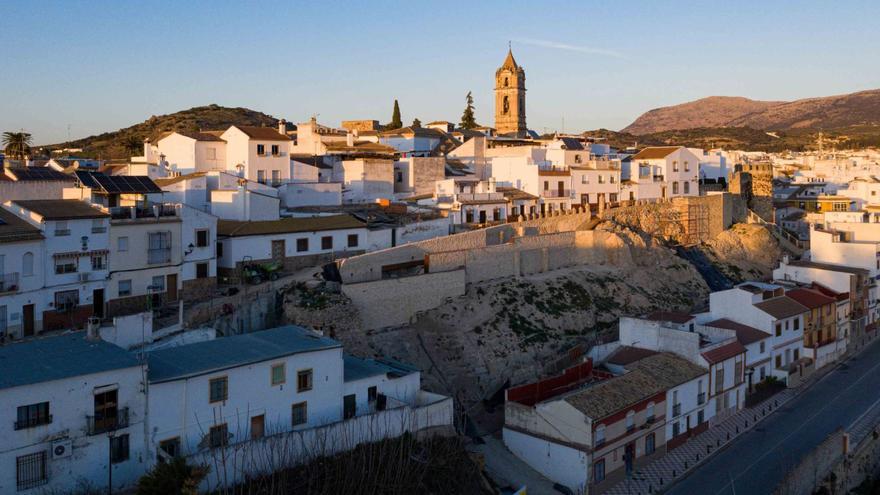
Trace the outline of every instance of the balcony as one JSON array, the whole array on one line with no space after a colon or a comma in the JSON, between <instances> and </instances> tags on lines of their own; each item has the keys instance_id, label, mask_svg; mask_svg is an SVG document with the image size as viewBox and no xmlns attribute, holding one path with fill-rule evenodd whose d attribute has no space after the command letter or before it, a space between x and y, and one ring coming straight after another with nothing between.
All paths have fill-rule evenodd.
<instances>
[{"instance_id":1,"label":"balcony","mask_svg":"<svg viewBox=\"0 0 880 495\"><path fill-rule=\"evenodd\" d=\"M36 418L30 418L26 420L20 421L15 421L14 426L14 430L21 430L35 427L43 425L47 425L52 423L53 419L52 415L45 416Z\"/></svg>"},{"instance_id":2,"label":"balcony","mask_svg":"<svg viewBox=\"0 0 880 495\"><path fill-rule=\"evenodd\" d=\"M706 393L704 392L702 392L698 394L698 405L703 405L706 401Z\"/></svg>"},{"instance_id":3,"label":"balcony","mask_svg":"<svg viewBox=\"0 0 880 495\"><path fill-rule=\"evenodd\" d=\"M136 206L114 207L110 208L111 220L115 221L122 220L130 220L135 221L169 219L179 218L180 212L178 205L171 203L158 203L145 206Z\"/></svg>"},{"instance_id":4,"label":"balcony","mask_svg":"<svg viewBox=\"0 0 880 495\"><path fill-rule=\"evenodd\" d=\"M672 415L675 417L679 416L681 413L681 405L680 403L678 404L673 405Z\"/></svg>"},{"instance_id":5,"label":"balcony","mask_svg":"<svg viewBox=\"0 0 880 495\"><path fill-rule=\"evenodd\" d=\"M129 425L129 409L126 407L117 409L115 416L107 415L103 417L99 418L95 416L87 416L87 421L88 435L95 435L125 428Z\"/></svg>"},{"instance_id":6,"label":"balcony","mask_svg":"<svg viewBox=\"0 0 880 495\"><path fill-rule=\"evenodd\" d=\"M665 177L663 176L665 175L654 175L653 177L653 181L656 182L664 182Z\"/></svg>"},{"instance_id":7,"label":"balcony","mask_svg":"<svg viewBox=\"0 0 880 495\"><path fill-rule=\"evenodd\" d=\"M559 190L558 188L553 190L543 190L540 195L545 198L555 198L566 199L571 197L571 189L565 189Z\"/></svg>"},{"instance_id":8,"label":"balcony","mask_svg":"<svg viewBox=\"0 0 880 495\"><path fill-rule=\"evenodd\" d=\"M13 272L15 273L0 274L0 294L14 293L19 291L19 272Z\"/></svg>"}]
</instances>

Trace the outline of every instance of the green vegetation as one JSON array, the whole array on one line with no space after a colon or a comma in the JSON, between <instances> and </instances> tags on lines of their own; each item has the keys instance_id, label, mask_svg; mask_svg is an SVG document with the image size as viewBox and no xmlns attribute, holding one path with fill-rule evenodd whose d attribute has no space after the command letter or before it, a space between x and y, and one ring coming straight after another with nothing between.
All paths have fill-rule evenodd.
<instances>
[{"instance_id":1,"label":"green vegetation","mask_svg":"<svg viewBox=\"0 0 880 495\"><path fill-rule=\"evenodd\" d=\"M148 138L155 139L164 131L184 131L191 132L203 130L224 130L231 125L264 126L275 127L279 120L269 115L245 108L230 108L214 104L205 106L196 107L170 114L151 117L144 122L122 129L84 138L69 142L46 146L50 149L57 149L67 147L84 149L78 156L106 159L119 159L141 154L143 149L143 141Z\"/></svg>"},{"instance_id":2,"label":"green vegetation","mask_svg":"<svg viewBox=\"0 0 880 495\"><path fill-rule=\"evenodd\" d=\"M187 464L185 458L175 458L168 462L160 463L151 471L139 479L137 489L137 495L194 495L198 493L198 486L208 473L208 468L203 466L194 466Z\"/></svg>"},{"instance_id":3,"label":"green vegetation","mask_svg":"<svg viewBox=\"0 0 880 495\"><path fill-rule=\"evenodd\" d=\"M4 152L9 158L21 160L30 154L32 141L31 134L24 132L3 132L2 143L4 148Z\"/></svg>"},{"instance_id":4,"label":"green vegetation","mask_svg":"<svg viewBox=\"0 0 880 495\"><path fill-rule=\"evenodd\" d=\"M479 126L478 125L475 119L474 110L474 100L470 91L466 95L466 107L463 113L459 127L463 129L473 129Z\"/></svg>"},{"instance_id":5,"label":"green vegetation","mask_svg":"<svg viewBox=\"0 0 880 495\"><path fill-rule=\"evenodd\" d=\"M402 127L401 114L397 98L394 101L393 111L391 121L386 127L389 129L397 129Z\"/></svg>"}]
</instances>

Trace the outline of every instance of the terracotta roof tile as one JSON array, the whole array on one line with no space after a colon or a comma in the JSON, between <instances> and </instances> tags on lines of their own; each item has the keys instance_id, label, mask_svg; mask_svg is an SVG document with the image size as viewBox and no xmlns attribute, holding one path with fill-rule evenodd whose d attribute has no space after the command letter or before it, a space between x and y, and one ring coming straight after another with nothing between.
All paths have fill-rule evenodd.
<instances>
[{"instance_id":1,"label":"terracotta roof tile","mask_svg":"<svg viewBox=\"0 0 880 495\"><path fill-rule=\"evenodd\" d=\"M770 337L770 334L750 326L746 325L724 318L705 324L705 326L730 330L736 332L737 339L742 345L747 345Z\"/></svg>"},{"instance_id":2,"label":"terracotta roof tile","mask_svg":"<svg viewBox=\"0 0 880 495\"><path fill-rule=\"evenodd\" d=\"M755 307L768 314L776 319L782 319L791 317L808 311L808 308L791 298L786 296L781 296L765 300L754 304Z\"/></svg>"},{"instance_id":3,"label":"terracotta roof tile","mask_svg":"<svg viewBox=\"0 0 880 495\"><path fill-rule=\"evenodd\" d=\"M743 345L738 340L729 343L701 353L703 357L708 363L713 364L718 363L731 358L739 354L745 353L746 351Z\"/></svg>"}]
</instances>

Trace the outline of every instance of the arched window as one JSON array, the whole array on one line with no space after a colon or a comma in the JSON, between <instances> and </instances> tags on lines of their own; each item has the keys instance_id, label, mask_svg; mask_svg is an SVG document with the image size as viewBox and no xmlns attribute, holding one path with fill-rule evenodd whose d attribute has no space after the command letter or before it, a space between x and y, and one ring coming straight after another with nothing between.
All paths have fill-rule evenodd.
<instances>
[{"instance_id":1,"label":"arched window","mask_svg":"<svg viewBox=\"0 0 880 495\"><path fill-rule=\"evenodd\" d=\"M505 77L504 80L504 87L508 87L509 85L508 81L508 77Z\"/></svg>"},{"instance_id":2,"label":"arched window","mask_svg":"<svg viewBox=\"0 0 880 495\"><path fill-rule=\"evenodd\" d=\"M502 113L504 114L508 114L509 110L509 98L506 94L503 98Z\"/></svg>"},{"instance_id":3,"label":"arched window","mask_svg":"<svg viewBox=\"0 0 880 495\"><path fill-rule=\"evenodd\" d=\"M22 274L26 277L33 276L34 268L34 256L32 252L27 252L23 255L22 262Z\"/></svg>"}]
</instances>

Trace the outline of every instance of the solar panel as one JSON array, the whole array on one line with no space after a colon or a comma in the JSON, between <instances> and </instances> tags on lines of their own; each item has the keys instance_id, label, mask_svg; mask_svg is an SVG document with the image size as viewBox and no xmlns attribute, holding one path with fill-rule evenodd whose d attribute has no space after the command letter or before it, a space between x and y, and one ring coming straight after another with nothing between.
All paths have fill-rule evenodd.
<instances>
[{"instance_id":1,"label":"solar panel","mask_svg":"<svg viewBox=\"0 0 880 495\"><path fill-rule=\"evenodd\" d=\"M10 170L18 180L69 180L70 176L49 168L39 167L30 167L26 168L15 168Z\"/></svg>"},{"instance_id":2,"label":"solar panel","mask_svg":"<svg viewBox=\"0 0 880 495\"><path fill-rule=\"evenodd\" d=\"M100 187L95 178L95 174L89 172L83 171L76 171L75 174L77 178L83 186L90 188L95 189Z\"/></svg>"},{"instance_id":3,"label":"solar panel","mask_svg":"<svg viewBox=\"0 0 880 495\"><path fill-rule=\"evenodd\" d=\"M109 176L103 173L95 172L77 171L76 173L82 184L87 187L98 188L109 194L135 194L160 193L163 191L147 176Z\"/></svg>"}]
</instances>

